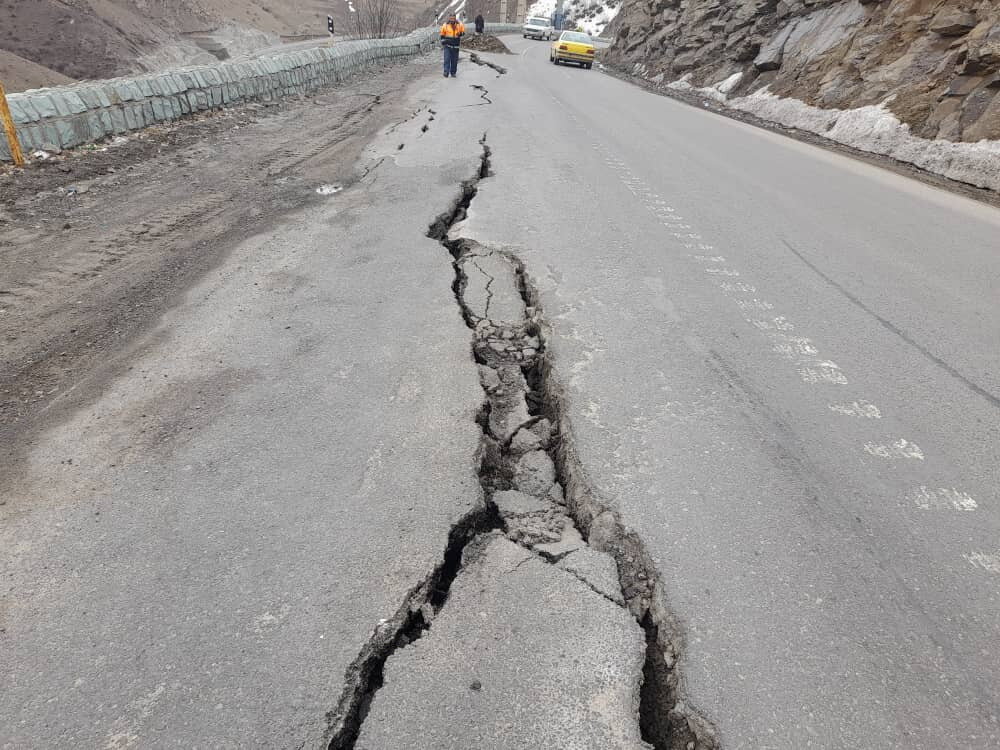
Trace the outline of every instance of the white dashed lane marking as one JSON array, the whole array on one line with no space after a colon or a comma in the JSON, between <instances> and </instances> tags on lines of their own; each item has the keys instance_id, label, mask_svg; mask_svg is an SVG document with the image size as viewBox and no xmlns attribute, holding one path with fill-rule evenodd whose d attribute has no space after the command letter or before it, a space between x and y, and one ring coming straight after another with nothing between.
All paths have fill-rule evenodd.
<instances>
[{"instance_id":1,"label":"white dashed lane marking","mask_svg":"<svg viewBox=\"0 0 1000 750\"><path fill-rule=\"evenodd\" d=\"M1000 574L1000 553L987 553L975 551L962 556L973 566L991 573Z\"/></svg>"},{"instance_id":2,"label":"white dashed lane marking","mask_svg":"<svg viewBox=\"0 0 1000 750\"><path fill-rule=\"evenodd\" d=\"M881 419L881 412L876 405L864 400L860 400L847 404L832 404L828 406L830 410L843 415L868 419Z\"/></svg>"},{"instance_id":3,"label":"white dashed lane marking","mask_svg":"<svg viewBox=\"0 0 1000 750\"><path fill-rule=\"evenodd\" d=\"M978 504L969 494L952 488L930 488L922 486L907 495L907 499L918 508L925 510L946 510L973 511L978 509Z\"/></svg>"},{"instance_id":4,"label":"white dashed lane marking","mask_svg":"<svg viewBox=\"0 0 1000 750\"><path fill-rule=\"evenodd\" d=\"M916 445L905 439L900 439L889 444L878 444L871 442L864 443L864 450L870 454L877 457L889 459L913 459L924 460L924 455L921 449Z\"/></svg>"},{"instance_id":5,"label":"white dashed lane marking","mask_svg":"<svg viewBox=\"0 0 1000 750\"><path fill-rule=\"evenodd\" d=\"M738 269L719 265L728 262L681 214L628 168L625 162L609 154L602 144L593 141L592 148L604 155L604 163L617 174L620 181L660 222L684 249L701 251L688 256L695 262L712 265L703 266L704 273L716 279L719 287L747 316L746 321L771 340L773 352L785 359L793 362L797 373L804 382L821 386L846 386L849 380L837 363L819 356L819 349L809 337L788 335L797 327L786 316L778 316L762 319L758 313L774 311L775 305L757 295L757 288L752 284L734 279L742 277ZM909 502L918 509L967 512L978 509L976 501L966 492L952 488L930 488L922 486L907 495ZM924 460L924 452L916 445L904 438L887 443L865 442L864 451L879 458ZM868 420L880 420L883 412L873 403L862 398L852 402L828 404L829 411L845 416ZM989 572L1000 573L1000 554L973 552L962 556L971 564ZM574 116L573 124L581 127Z\"/></svg>"}]
</instances>

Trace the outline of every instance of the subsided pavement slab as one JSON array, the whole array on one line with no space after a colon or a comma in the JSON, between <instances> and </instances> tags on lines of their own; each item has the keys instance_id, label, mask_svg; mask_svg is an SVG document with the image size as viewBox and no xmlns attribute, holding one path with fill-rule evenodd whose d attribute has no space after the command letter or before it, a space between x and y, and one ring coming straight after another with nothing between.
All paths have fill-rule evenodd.
<instances>
[{"instance_id":1,"label":"subsided pavement slab","mask_svg":"<svg viewBox=\"0 0 1000 750\"><path fill-rule=\"evenodd\" d=\"M320 747L346 671L380 622L394 617L407 595L440 563L450 526L483 502L474 466L479 433L473 419L481 397L466 330L453 300L450 260L438 243L424 237L429 222L455 198L459 181L473 174L480 160L482 127L478 91L437 80L416 97L438 107L437 136L410 143L404 159L385 159L367 179L241 245L188 295L137 348L133 362L96 401L49 431L29 456L24 479L1 507L0 748L79 745L87 747Z\"/></svg>"},{"instance_id":2,"label":"subsided pavement slab","mask_svg":"<svg viewBox=\"0 0 1000 750\"><path fill-rule=\"evenodd\" d=\"M463 257L460 263L465 282L463 293L463 301L469 313L476 318L489 318L496 322L517 322L522 314L523 305L514 277L514 269L500 252L482 249Z\"/></svg>"},{"instance_id":3,"label":"subsided pavement slab","mask_svg":"<svg viewBox=\"0 0 1000 750\"><path fill-rule=\"evenodd\" d=\"M357 750L408 750L412 748L518 750L532 747L573 750L648 750L638 731L639 694L645 650L644 633L627 611L592 591L586 584L503 537L486 535L465 550L465 566L452 585L450 597L424 637L390 657L385 666L385 684L376 695L356 746Z\"/></svg>"}]
</instances>

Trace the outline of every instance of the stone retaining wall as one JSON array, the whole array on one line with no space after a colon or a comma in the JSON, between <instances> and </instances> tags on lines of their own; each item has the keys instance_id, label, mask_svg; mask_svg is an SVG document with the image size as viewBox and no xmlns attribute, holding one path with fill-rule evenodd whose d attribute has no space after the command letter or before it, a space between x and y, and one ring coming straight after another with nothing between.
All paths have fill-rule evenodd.
<instances>
[{"instance_id":1,"label":"stone retaining wall","mask_svg":"<svg viewBox=\"0 0 1000 750\"><path fill-rule=\"evenodd\" d=\"M192 113L253 101L264 101L315 91L386 60L416 56L437 46L439 33L435 27L418 29L405 36L391 39L356 40L251 59L146 74L135 77L83 82L9 95L8 100L24 152L49 146L66 149L159 123L176 120ZM507 24L487 24L488 33L517 32L521 27ZM0 137L0 160L10 159L6 139Z\"/></svg>"}]
</instances>

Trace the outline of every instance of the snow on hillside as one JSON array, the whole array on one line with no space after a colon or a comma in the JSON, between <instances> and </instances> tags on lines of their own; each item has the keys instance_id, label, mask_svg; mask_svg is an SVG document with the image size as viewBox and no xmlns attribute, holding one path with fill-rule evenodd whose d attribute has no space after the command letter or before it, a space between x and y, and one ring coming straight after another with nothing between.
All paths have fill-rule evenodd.
<instances>
[{"instance_id":1,"label":"snow on hillside","mask_svg":"<svg viewBox=\"0 0 1000 750\"><path fill-rule=\"evenodd\" d=\"M555 11L556 5L556 0L539 0L530 6L527 15L529 17L534 17L551 18Z\"/></svg>"},{"instance_id":2,"label":"snow on hillside","mask_svg":"<svg viewBox=\"0 0 1000 750\"><path fill-rule=\"evenodd\" d=\"M621 8L622 0L564 0L564 13L570 21L569 27L580 27L587 33L595 37L600 36L606 27L617 15ZM556 0L539 0L530 6L528 16L550 17L554 14L556 6Z\"/></svg>"},{"instance_id":3,"label":"snow on hillside","mask_svg":"<svg viewBox=\"0 0 1000 750\"><path fill-rule=\"evenodd\" d=\"M468 0L451 0L437 15L435 19L436 23L440 22L447 17L447 14L454 13L458 16L460 20L464 19L464 11Z\"/></svg>"}]
</instances>

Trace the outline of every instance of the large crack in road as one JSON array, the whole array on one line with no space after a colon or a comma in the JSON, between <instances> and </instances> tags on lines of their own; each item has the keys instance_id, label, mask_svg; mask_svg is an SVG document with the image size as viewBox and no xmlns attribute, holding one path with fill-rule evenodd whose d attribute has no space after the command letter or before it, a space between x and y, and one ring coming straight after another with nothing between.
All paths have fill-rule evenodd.
<instances>
[{"instance_id":1,"label":"large crack in road","mask_svg":"<svg viewBox=\"0 0 1000 750\"><path fill-rule=\"evenodd\" d=\"M566 576L574 581L573 600L556 614L583 619L596 605L587 596L600 595L606 619L630 622L635 634L642 661L629 673L628 637L601 643L602 657L577 653L579 659L606 658L624 673L621 694L635 694L611 705L620 715L586 728L586 744L593 747L653 747L657 750L711 750L719 746L712 725L683 701L678 664L681 642L678 626L663 602L658 573L640 538L623 526L616 513L599 499L575 450L563 392L546 345L546 325L539 296L522 261L515 255L450 234L465 217L482 180L490 175L490 149L483 134L481 161L475 177L463 183L454 205L432 223L427 233L452 255L454 297L473 336L472 351L486 399L476 419L482 430L478 467L483 503L454 525L440 564L409 594L392 619L381 623L348 671L347 686L329 720L330 750L400 746L400 734L413 731L426 740L434 735L434 710L419 710L416 729L404 705L393 711L377 703L392 701L398 693L382 698L386 669L398 660L396 687L417 693L425 680L435 682L425 665L417 686L407 685L406 648L426 635L441 616L443 639L436 649L461 651L460 644L449 641L449 633L472 639L476 649L503 649L494 642L476 643L475 628L448 607L452 586L464 576L475 580L476 593L461 592L462 606L488 610L489 605L480 601L492 584L490 565L503 558L509 562L505 577L532 565L536 582L544 564L547 576ZM471 682L470 691L482 692L485 679ZM549 602L536 600L529 606L542 610ZM585 648L567 636L565 646ZM558 703L565 696L558 694L545 699ZM566 579L557 579L559 589L567 587Z\"/></svg>"}]
</instances>

